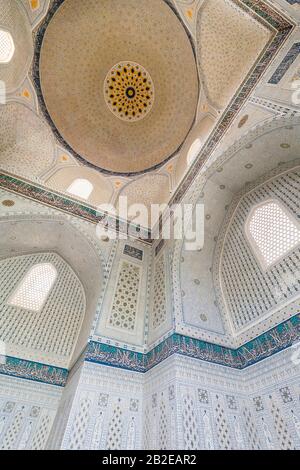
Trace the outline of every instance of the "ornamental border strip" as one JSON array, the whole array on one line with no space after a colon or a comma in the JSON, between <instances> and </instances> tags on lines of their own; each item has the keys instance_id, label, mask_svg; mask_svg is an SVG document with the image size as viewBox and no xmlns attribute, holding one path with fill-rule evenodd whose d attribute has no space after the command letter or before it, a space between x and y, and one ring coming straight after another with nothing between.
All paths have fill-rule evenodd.
<instances>
[{"instance_id":1,"label":"ornamental border strip","mask_svg":"<svg viewBox=\"0 0 300 470\"><path fill-rule=\"evenodd\" d=\"M228 367L232 369L243 370L292 346L300 339L300 313L294 316L245 344L237 349L232 349L175 333L146 354L94 341L89 342L83 357L78 360L127 370L140 373L145 373L175 354L214 364ZM0 374L62 387L66 385L68 375L73 371L52 366L11 357L0 356Z\"/></svg>"},{"instance_id":2,"label":"ornamental border strip","mask_svg":"<svg viewBox=\"0 0 300 470\"><path fill-rule=\"evenodd\" d=\"M237 349L233 349L175 333L163 341L149 352L145 354L94 341L90 342L87 348L85 356L85 361L144 373L156 366L172 355L177 354L212 363L236 369L242 370L267 358L281 351L290 347L300 339L300 313L294 316L245 344Z\"/></svg>"},{"instance_id":3,"label":"ornamental border strip","mask_svg":"<svg viewBox=\"0 0 300 470\"><path fill-rule=\"evenodd\" d=\"M58 367L13 357L0 355L0 375L4 375L17 378L24 379L41 383L63 387L66 385L68 374L68 370L63 368Z\"/></svg>"},{"instance_id":4,"label":"ornamental border strip","mask_svg":"<svg viewBox=\"0 0 300 470\"><path fill-rule=\"evenodd\" d=\"M130 234L130 223L101 213L96 209L67 197L59 193L53 191L36 183L27 181L20 177L14 176L0 170L0 188L7 190L45 205L57 210L63 211L70 215L81 218L91 223L95 224L102 223L107 229L116 227L118 232L121 234ZM136 231L140 230L141 235L139 238L132 236L141 242L147 244L152 244L151 234L150 230L146 230L141 227L136 229Z\"/></svg>"}]
</instances>

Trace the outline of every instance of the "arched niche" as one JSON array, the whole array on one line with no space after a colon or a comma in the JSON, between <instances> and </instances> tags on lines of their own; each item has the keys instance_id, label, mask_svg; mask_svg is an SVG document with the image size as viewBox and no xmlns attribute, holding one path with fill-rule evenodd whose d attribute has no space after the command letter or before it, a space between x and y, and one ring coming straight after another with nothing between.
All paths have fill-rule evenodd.
<instances>
[{"instance_id":1,"label":"arched niche","mask_svg":"<svg viewBox=\"0 0 300 470\"><path fill-rule=\"evenodd\" d=\"M79 332L70 356L65 362L69 368L75 362L86 345L90 334L98 303L102 293L103 285L103 265L100 250L83 231L64 219L52 219L39 215L35 216L13 216L0 220L0 261L26 255L33 257L40 253L52 253L64 262L78 279L82 286L85 298L85 310Z\"/></svg>"},{"instance_id":2,"label":"arched niche","mask_svg":"<svg viewBox=\"0 0 300 470\"><path fill-rule=\"evenodd\" d=\"M96 171L83 166L73 166L71 167L59 168L50 176L46 183L50 187L58 191L62 191L68 193L68 190L77 179L85 180L92 185L92 189L87 198L84 199L96 206L105 203L109 203L112 197L113 189L111 182L105 177Z\"/></svg>"},{"instance_id":3,"label":"arched niche","mask_svg":"<svg viewBox=\"0 0 300 470\"><path fill-rule=\"evenodd\" d=\"M31 27L22 6L15 0L0 0L0 30L8 32L12 38L14 49L9 61L6 63L0 63L0 80L5 83L6 91L8 93L14 92L23 82L27 74L33 55L33 44Z\"/></svg>"}]
</instances>

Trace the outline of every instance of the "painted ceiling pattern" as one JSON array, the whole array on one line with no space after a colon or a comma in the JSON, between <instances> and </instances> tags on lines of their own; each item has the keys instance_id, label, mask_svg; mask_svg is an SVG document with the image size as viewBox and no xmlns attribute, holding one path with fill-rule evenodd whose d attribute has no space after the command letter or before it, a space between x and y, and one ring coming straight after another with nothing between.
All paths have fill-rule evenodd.
<instances>
[{"instance_id":1,"label":"painted ceiling pattern","mask_svg":"<svg viewBox=\"0 0 300 470\"><path fill-rule=\"evenodd\" d=\"M12 62L0 75L9 84L7 105L1 105L0 186L11 194L35 201L50 210L54 209L91 227L100 222L108 228L115 226L115 218L98 212L94 207L101 201L118 203L119 195L127 195L131 203L143 201L148 208L152 202L196 201L209 161L216 158L211 171L231 158L238 146L251 148L259 137L258 125L266 135L284 113L287 120L298 115L298 108L282 98L275 100L267 92L277 85L280 95L282 82L296 66L299 53L296 26L293 20L262 0L153 0L150 14L147 0L130 0L124 4L115 0L102 0L103 15L97 15L98 1L53 0L38 3L38 8L17 8L13 0L11 10L0 0L1 22L19 38ZM105 338L92 338L83 357L86 360L144 373L175 353L241 370L292 345L299 340L299 312L293 306L280 322L275 319L270 328L248 340L241 336L241 343L234 346L223 333L210 331L209 311L201 311L201 329L189 328L178 316L175 304L175 318L169 319L166 305L170 279L166 274L167 264L173 255L166 249L155 269L156 301L152 318L146 315L144 341L139 347ZM69 371L59 367L6 355L0 363L0 373L63 386ZM131 306L124 317L118 309L126 301L120 292L114 297L114 315L110 317L111 327L125 326L129 332L134 329L138 299L136 295L138 280L127 283L125 270L121 278L123 289L132 288ZM85 202L66 194L71 181L84 173L94 186L93 198ZM135 238L145 246L153 244L152 234L147 227L137 227ZM157 329L170 320L173 326L148 344L150 322ZM280 142L280 150L289 161L297 146L289 139ZM189 166L186 156L196 137L200 138L199 152ZM214 177L218 191L228 191L220 167ZM176 285L173 294L178 305L188 293ZM142 262L140 250L132 247L123 254ZM117 221L117 232L127 232L128 221ZM206 213L210 238L218 238L209 225L213 214ZM234 145L225 152L229 129ZM253 161L242 164L252 175ZM6 196L4 207L9 213L11 200ZM266 93L265 99L256 94L256 88ZM242 327L237 312L236 329ZM256 111L259 120L253 119L251 109ZM172 263L172 282L177 274ZM200 281L195 277L193 287L198 288ZM39 141L43 141L43 153L40 152ZM148 310L148 290L144 300Z\"/></svg>"},{"instance_id":2,"label":"painted ceiling pattern","mask_svg":"<svg viewBox=\"0 0 300 470\"><path fill-rule=\"evenodd\" d=\"M204 2L197 15L197 25L198 63L200 71L200 76L206 90L208 99L217 109L223 109L227 105L269 40L271 35L271 31L253 19L249 20L249 16L246 12L242 13L233 2L215 0L215 2ZM222 36L222 42L218 39ZM238 43L238 52L236 46Z\"/></svg>"},{"instance_id":3,"label":"painted ceiling pattern","mask_svg":"<svg viewBox=\"0 0 300 470\"><path fill-rule=\"evenodd\" d=\"M141 65L127 61L116 64L109 72L104 82L104 94L106 103L108 107L116 116L125 121L132 122L143 119L151 110L154 100L154 84L148 72Z\"/></svg>"},{"instance_id":4,"label":"painted ceiling pattern","mask_svg":"<svg viewBox=\"0 0 300 470\"><path fill-rule=\"evenodd\" d=\"M196 62L192 45L181 23L167 3L161 0L153 0L150 11L148 0L130 0L125 2L101 1L102 14L98 15L99 1L84 0L80 3L73 0L66 0L54 3L37 35L33 74L43 109L63 141L81 161L87 162L91 167L117 173L137 173L157 166L174 154L185 139L194 121L199 88ZM136 118L141 114L139 107L131 113L132 126L125 125L126 110L122 119L118 119L107 107L102 91L104 84L115 65L126 61L139 64L143 67L142 73L147 73L150 93L145 95L143 102L143 111L149 107L149 112L143 121ZM70 123L66 117L75 114L78 118ZM81 44L89 44L79 53L77 46ZM77 25L78 17L84 18L79 29ZM177 116L175 130L172 124L174 115ZM170 47L173 40L178 44L176 48ZM155 101L150 99L155 87ZM113 105L118 101L112 100L113 109L122 109ZM71 84L73 91L71 96L68 91ZM132 86L129 91L138 93Z\"/></svg>"},{"instance_id":5,"label":"painted ceiling pattern","mask_svg":"<svg viewBox=\"0 0 300 470\"><path fill-rule=\"evenodd\" d=\"M266 27L270 28L274 39L268 48L268 54L265 53L261 58L252 79L247 81L246 88L241 89L237 99L230 111L229 119L226 118L226 127L222 120L213 132L216 136L213 147L221 137L233 118L237 110L242 104L246 98L245 89L249 90L249 85L252 87L259 78L263 69L267 66L271 56L273 56L280 45L290 33L293 26L277 13L268 7L261 1L257 2L245 1L225 2L223 6L221 4L224 0L218 0L220 8L224 8L230 12L232 8L232 4L235 4L235 12L243 22L244 15L249 13L249 9L253 8L255 20L251 18L251 24L250 28L253 28L253 32L257 31L266 31ZM42 40L47 28L48 23L51 19L54 11L61 6L62 0L57 0L51 3L52 7L42 25L34 32L36 56L34 60L33 75L40 102L40 107L49 120L50 124L53 124L45 106L44 99L41 88L39 72L39 55L42 44ZM194 5L202 5L203 2L194 2L191 9L191 2L187 3L184 17L177 12L177 17L183 21L188 35L196 53L197 53L197 44L188 29L193 23L198 14L198 8ZM167 170L169 178L170 192L175 193L177 183L174 176L176 165L176 161ZM24 102L32 101L31 90L24 88L21 94ZM72 165L70 157L62 152L61 161L65 162L66 168L71 164ZM67 186L62 177L59 186L59 191L65 191ZM120 180L115 183L116 192L120 190L124 183ZM61 140L61 135L57 132L56 128L52 126L53 133L58 140ZM47 179L43 176L40 182L48 186ZM87 161L79 158L80 164L88 165ZM26 176L26 172L22 171L18 167L18 174ZM151 195L145 194L145 198L151 203ZM36 10L41 15L42 4ZM137 197L132 186L132 198ZM217 38L212 38L213 48ZM194 179L194 175L189 181L188 186ZM278 32L274 37L275 27ZM224 61L228 54L226 53L223 57ZM264 26L258 25L260 20ZM204 146L200 154L202 154L206 146ZM165 172L165 170L157 170L161 172ZM179 187L184 187L184 183ZM223 43L224 37L220 42ZM175 199L178 200L177 194ZM243 100L239 99L243 96ZM203 164L203 160L199 167ZM130 176L129 172L126 176ZM177 9L174 9L175 14ZM203 108L207 107L204 104ZM185 170L187 165L184 165ZM80 167L77 167L79 172ZM129 193L131 189L129 186ZM174 7L170 4L173 9Z\"/></svg>"}]
</instances>

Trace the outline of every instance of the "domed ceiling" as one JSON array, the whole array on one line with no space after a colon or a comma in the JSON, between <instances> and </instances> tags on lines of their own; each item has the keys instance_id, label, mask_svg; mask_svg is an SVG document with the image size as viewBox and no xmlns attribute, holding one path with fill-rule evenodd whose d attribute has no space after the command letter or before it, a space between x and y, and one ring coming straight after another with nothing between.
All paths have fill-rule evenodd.
<instances>
[{"instance_id":1,"label":"domed ceiling","mask_svg":"<svg viewBox=\"0 0 300 470\"><path fill-rule=\"evenodd\" d=\"M114 173L139 173L159 165L174 154L181 146L194 123L199 93L199 82L194 52L189 38L182 24L174 12L164 0L127 0L122 2L115 0L64 0L54 14L50 13L39 53L39 79L45 107L59 135L76 155L95 168Z\"/></svg>"}]
</instances>

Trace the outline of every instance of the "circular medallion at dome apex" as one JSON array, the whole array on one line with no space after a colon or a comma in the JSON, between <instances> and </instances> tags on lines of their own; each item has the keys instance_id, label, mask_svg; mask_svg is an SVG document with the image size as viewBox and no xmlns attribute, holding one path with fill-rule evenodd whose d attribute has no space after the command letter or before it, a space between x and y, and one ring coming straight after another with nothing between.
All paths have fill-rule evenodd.
<instances>
[{"instance_id":1,"label":"circular medallion at dome apex","mask_svg":"<svg viewBox=\"0 0 300 470\"><path fill-rule=\"evenodd\" d=\"M104 82L104 96L107 105L114 115L123 120L132 122L143 119L150 111L153 105L154 99L154 86L151 78L148 72L140 65L130 61L125 61L117 64L109 71Z\"/></svg>"},{"instance_id":2,"label":"circular medallion at dome apex","mask_svg":"<svg viewBox=\"0 0 300 470\"><path fill-rule=\"evenodd\" d=\"M199 96L199 82L194 50L183 23L165 0L80 0L57 0L52 6L37 35L33 73L42 109L60 142L83 163L106 173L128 175L141 173L158 167L178 152L194 124ZM151 87L151 111L143 113L144 118L129 119L115 115L108 106L103 90L106 77L113 67L125 61L141 65L150 79ZM136 88L128 86L126 100L133 102L136 96Z\"/></svg>"}]
</instances>

